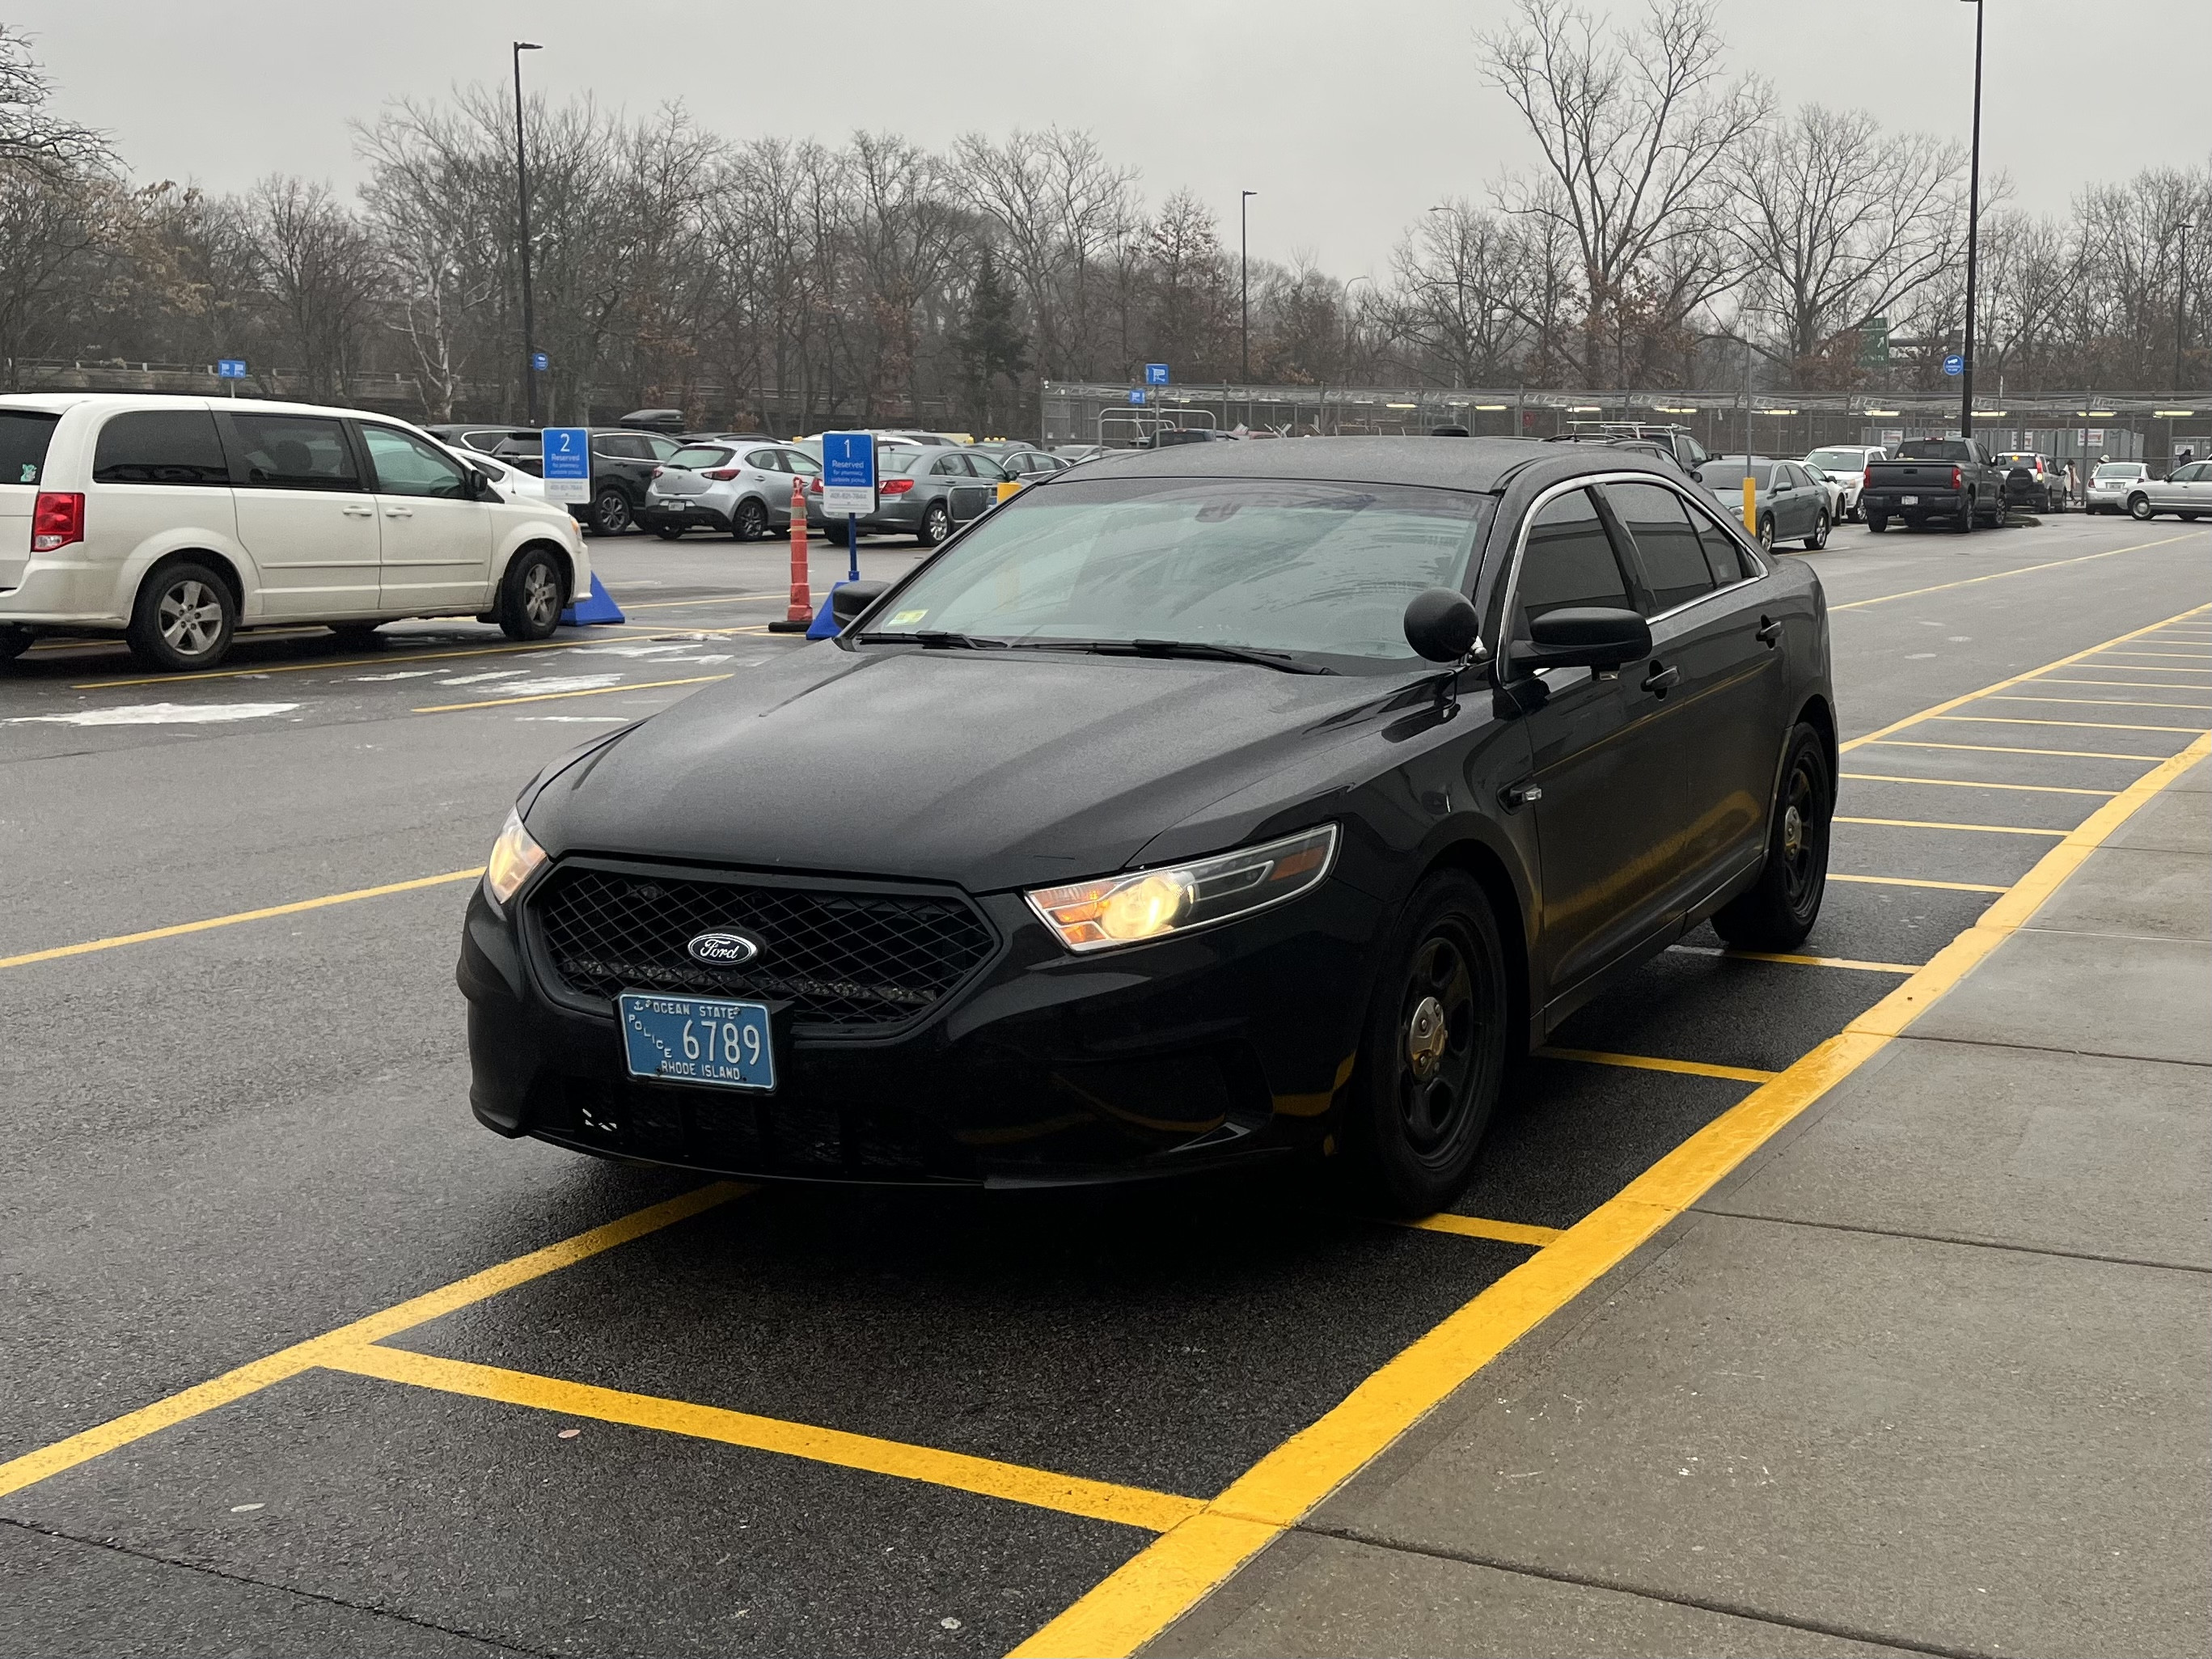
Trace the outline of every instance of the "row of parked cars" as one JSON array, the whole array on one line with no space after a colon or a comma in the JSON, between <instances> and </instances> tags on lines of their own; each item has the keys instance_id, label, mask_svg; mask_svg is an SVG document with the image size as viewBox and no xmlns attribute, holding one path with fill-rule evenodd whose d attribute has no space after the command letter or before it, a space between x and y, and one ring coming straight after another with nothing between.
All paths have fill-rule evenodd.
<instances>
[{"instance_id":1,"label":"row of parked cars","mask_svg":"<svg viewBox=\"0 0 2212 1659\"><path fill-rule=\"evenodd\" d=\"M662 430L664 412L647 410L624 419L637 423L591 430L591 498L570 509L595 534L612 536L642 528L671 541L699 529L747 541L789 532L795 480L809 501L809 527L822 531L820 436L787 440L757 432ZM876 432L880 482L878 512L860 520L862 533L911 535L923 546L933 545L995 500L999 483L1024 482L1065 469L1073 459L1018 440L973 441L963 434L896 428ZM483 455L529 479L538 473L542 438L536 428L452 422L426 428L448 444Z\"/></svg>"}]
</instances>

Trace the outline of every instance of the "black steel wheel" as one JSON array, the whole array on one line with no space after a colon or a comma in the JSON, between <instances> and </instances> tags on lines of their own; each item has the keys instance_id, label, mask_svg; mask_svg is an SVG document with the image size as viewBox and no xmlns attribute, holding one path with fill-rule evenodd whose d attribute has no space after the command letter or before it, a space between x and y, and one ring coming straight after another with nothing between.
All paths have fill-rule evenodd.
<instances>
[{"instance_id":1,"label":"black steel wheel","mask_svg":"<svg viewBox=\"0 0 2212 1659\"><path fill-rule=\"evenodd\" d=\"M1392 949L1373 992L1346 1127L1354 1164L1370 1200L1394 1214L1413 1217L1432 1213L1455 1197L1469 1179L1499 1092L1510 1039L1505 955L1491 902L1480 884L1462 871L1443 871L1423 882L1401 916Z\"/></svg>"},{"instance_id":2,"label":"black steel wheel","mask_svg":"<svg viewBox=\"0 0 2212 1659\"><path fill-rule=\"evenodd\" d=\"M1833 805L1833 786L1825 743L1814 727L1800 722L1793 730L1771 818L1767 859L1754 885L1724 906L1712 919L1715 929L1728 944L1744 949L1772 951L1790 951L1803 940L1816 921L1825 892Z\"/></svg>"},{"instance_id":3,"label":"black steel wheel","mask_svg":"<svg viewBox=\"0 0 2212 1659\"><path fill-rule=\"evenodd\" d=\"M592 523L593 530L599 534L611 536L624 533L634 526L634 515L628 498L620 489L607 488L599 491L593 501Z\"/></svg>"},{"instance_id":4,"label":"black steel wheel","mask_svg":"<svg viewBox=\"0 0 2212 1659\"><path fill-rule=\"evenodd\" d=\"M757 541L766 535L769 526L768 509L761 501L754 497L747 497L741 501L732 516L731 534L734 539L742 542Z\"/></svg>"}]
</instances>

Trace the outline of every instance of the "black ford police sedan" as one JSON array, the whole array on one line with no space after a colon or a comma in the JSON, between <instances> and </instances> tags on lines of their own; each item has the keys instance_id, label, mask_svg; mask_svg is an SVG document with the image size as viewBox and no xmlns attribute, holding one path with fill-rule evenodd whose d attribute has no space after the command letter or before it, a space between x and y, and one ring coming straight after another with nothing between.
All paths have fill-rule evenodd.
<instances>
[{"instance_id":1,"label":"black ford police sedan","mask_svg":"<svg viewBox=\"0 0 2212 1659\"><path fill-rule=\"evenodd\" d=\"M1700 489L1630 453L1516 440L1317 439L1198 447L1098 461L1028 488L895 583L840 589L842 634L731 679L549 767L521 795L466 919L459 980L469 1000L474 1111L488 1127L597 1153L751 1176L1017 1184L1148 1176L1300 1149L1349 1162L1382 1201L1411 1214L1438 1208L1466 1182L1513 1054L1700 921L1745 947L1787 949L1808 933L1822 899L1837 758L1825 600L1805 563L1759 551Z\"/></svg>"}]
</instances>

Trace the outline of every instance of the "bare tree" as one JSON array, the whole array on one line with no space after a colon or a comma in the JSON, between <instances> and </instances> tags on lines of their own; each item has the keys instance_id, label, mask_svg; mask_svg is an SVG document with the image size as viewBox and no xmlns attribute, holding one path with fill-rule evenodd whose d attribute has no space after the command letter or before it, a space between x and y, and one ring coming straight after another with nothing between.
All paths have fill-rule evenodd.
<instances>
[{"instance_id":1,"label":"bare tree","mask_svg":"<svg viewBox=\"0 0 2212 1659\"><path fill-rule=\"evenodd\" d=\"M106 173L115 162L106 135L57 116L49 109L53 90L52 78L33 54L31 36L14 25L0 24L0 162L27 164L64 173L86 169Z\"/></svg>"}]
</instances>

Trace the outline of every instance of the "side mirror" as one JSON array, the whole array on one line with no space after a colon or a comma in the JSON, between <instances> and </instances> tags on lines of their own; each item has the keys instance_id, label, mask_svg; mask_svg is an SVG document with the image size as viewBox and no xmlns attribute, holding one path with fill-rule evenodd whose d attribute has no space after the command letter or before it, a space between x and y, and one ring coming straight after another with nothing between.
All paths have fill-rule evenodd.
<instances>
[{"instance_id":1,"label":"side mirror","mask_svg":"<svg viewBox=\"0 0 2212 1659\"><path fill-rule=\"evenodd\" d=\"M472 465L464 467L469 491L472 498L480 501L495 501L501 498L495 481L490 475Z\"/></svg>"},{"instance_id":2,"label":"side mirror","mask_svg":"<svg viewBox=\"0 0 2212 1659\"><path fill-rule=\"evenodd\" d=\"M1404 612L1403 627L1407 642L1424 659L1455 665L1466 659L1480 647L1480 617L1469 599L1455 589L1431 588L1414 595Z\"/></svg>"},{"instance_id":3,"label":"side mirror","mask_svg":"<svg viewBox=\"0 0 2212 1659\"><path fill-rule=\"evenodd\" d=\"M1510 657L1516 666L1532 669L1557 666L1583 666L1609 670L1650 653L1652 644L1648 622L1636 611L1610 607L1572 607L1550 611L1531 620L1529 641L1515 647Z\"/></svg>"},{"instance_id":4,"label":"side mirror","mask_svg":"<svg viewBox=\"0 0 2212 1659\"><path fill-rule=\"evenodd\" d=\"M879 581L848 581L833 587L830 596L830 612L833 622L842 628L855 620L887 591L890 584Z\"/></svg>"},{"instance_id":5,"label":"side mirror","mask_svg":"<svg viewBox=\"0 0 2212 1659\"><path fill-rule=\"evenodd\" d=\"M1691 471L1690 477L1692 482L1704 483L1704 475L1701 468L1693 467Z\"/></svg>"}]
</instances>

